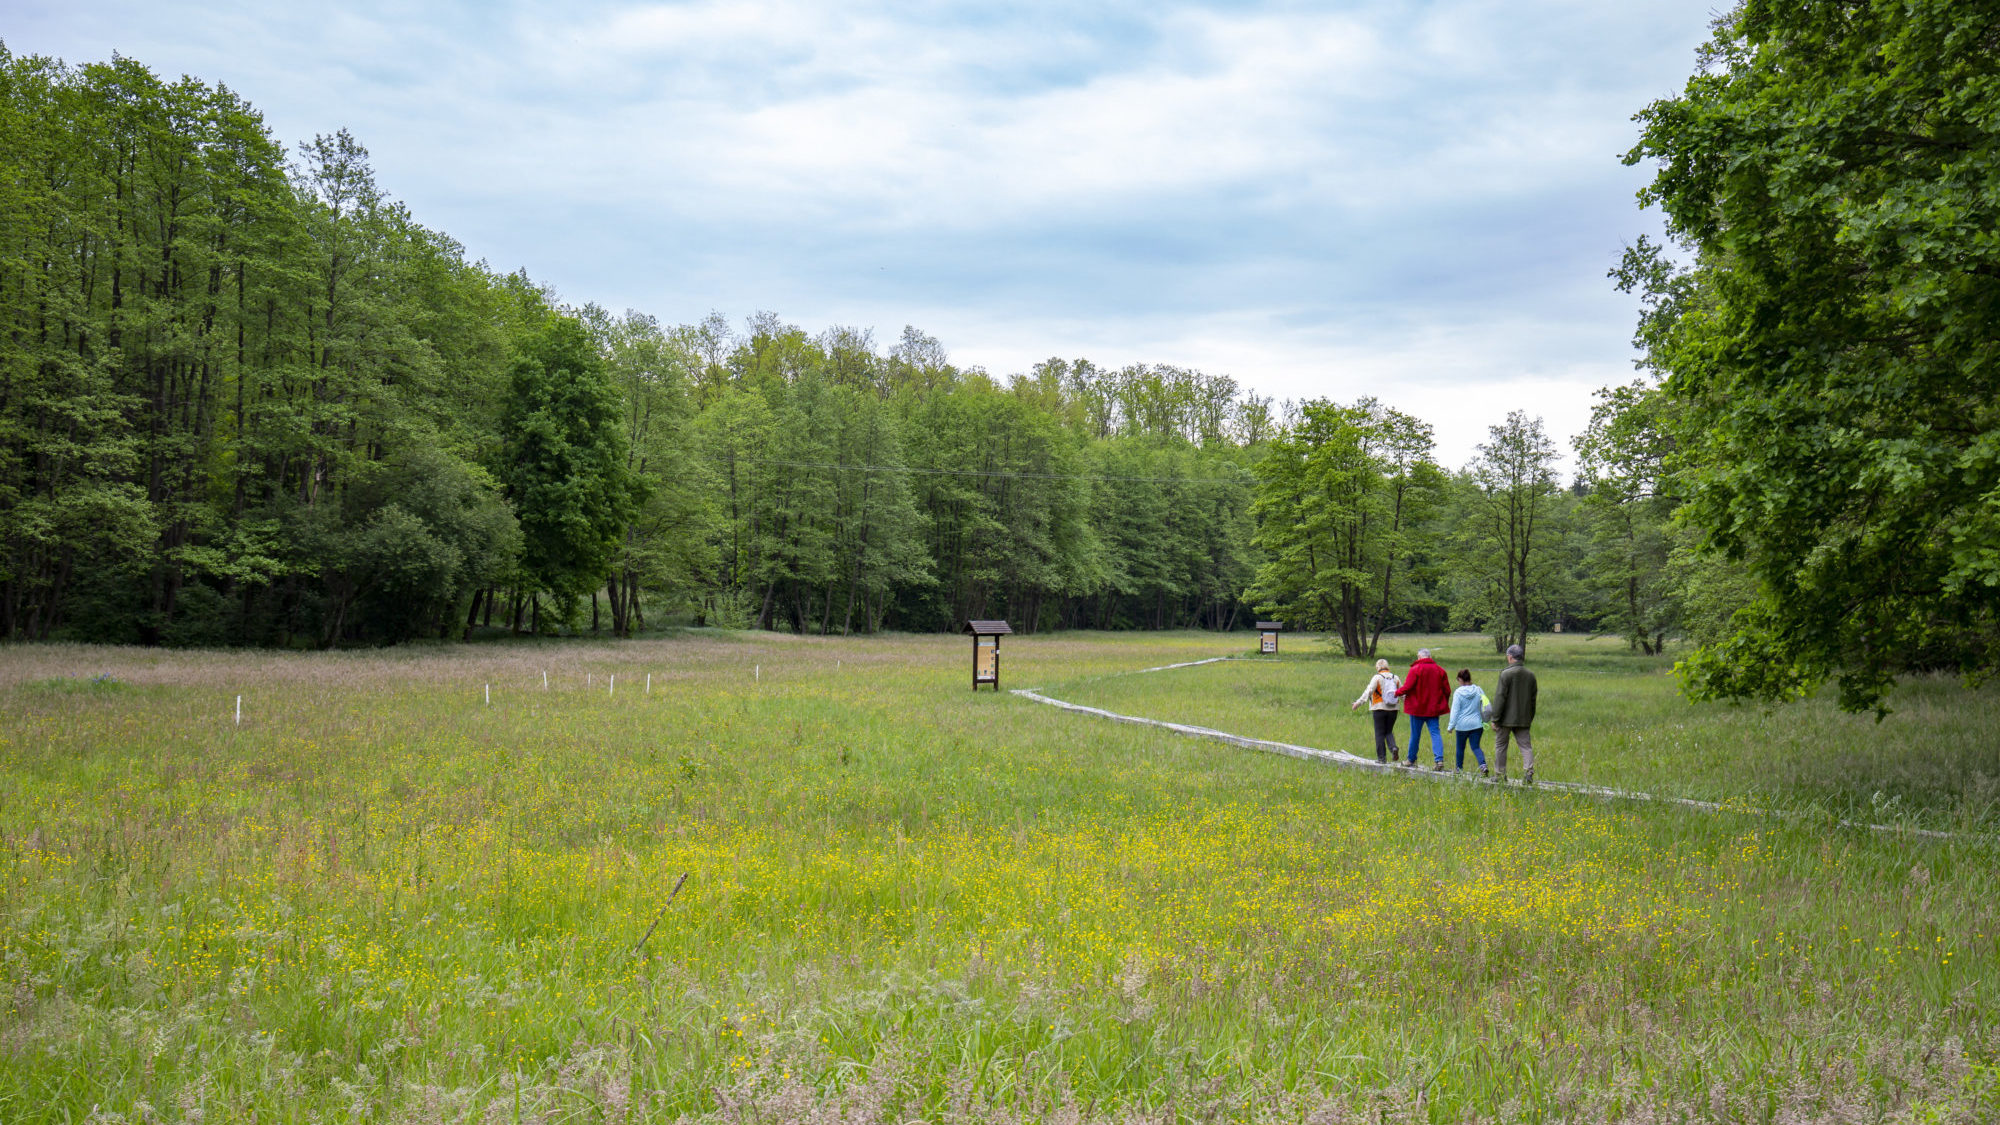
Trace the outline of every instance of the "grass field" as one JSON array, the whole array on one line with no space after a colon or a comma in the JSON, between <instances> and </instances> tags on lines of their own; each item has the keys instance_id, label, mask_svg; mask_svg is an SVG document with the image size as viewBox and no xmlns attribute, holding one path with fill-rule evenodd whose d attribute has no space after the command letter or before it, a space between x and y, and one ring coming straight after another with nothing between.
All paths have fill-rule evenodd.
<instances>
[{"instance_id":1,"label":"grass field","mask_svg":"<svg viewBox=\"0 0 2000 1125\"><path fill-rule=\"evenodd\" d=\"M1892 700L1893 718L1842 714L1829 696L1787 706L1691 706L1679 696L1669 657L1639 658L1618 638L1543 637L1534 645L1541 704L1536 726L1539 777L1761 807L1828 819L2000 834L2000 690L1970 691L1948 676L1908 680ZM1372 674L1372 663L1329 660L1324 646L1304 638L1286 638L1281 659L1262 657L1150 676L1081 677L1049 685L1059 698L1128 713L1372 756L1372 729L1367 713L1349 710ZM1491 695L1504 662L1485 638L1460 636L1386 637L1380 652L1401 676L1420 647L1430 647L1451 676L1464 667ZM1407 721L1398 721L1398 745L1408 747ZM1432 761L1428 733L1418 763ZM1453 738L1446 734L1447 758L1455 761Z\"/></svg>"},{"instance_id":2,"label":"grass field","mask_svg":"<svg viewBox=\"0 0 2000 1125\"><path fill-rule=\"evenodd\" d=\"M2000 693L1913 682L1882 725L1813 702L1775 712L1680 703L1663 663L1579 639L1538 646L1540 776L1731 800L1802 815L1737 815L1347 771L1077 716L967 687L968 642L942 637L821 640L741 633L615 644L537 643L307 655L27 647L0 650L0 1121L953 1121L1985 1121L2000 1116L2000 847L1993 842L2000 742L1981 735ZM1079 702L1366 754L1367 721L1346 711L1367 670L1288 636L1285 657L1130 676L1137 668L1250 650L1249 638L1172 634L1008 638L1005 680ZM1945 841L1834 827L1851 816L1969 834ZM1431 638L1449 667L1495 668L1478 639Z\"/></svg>"}]
</instances>

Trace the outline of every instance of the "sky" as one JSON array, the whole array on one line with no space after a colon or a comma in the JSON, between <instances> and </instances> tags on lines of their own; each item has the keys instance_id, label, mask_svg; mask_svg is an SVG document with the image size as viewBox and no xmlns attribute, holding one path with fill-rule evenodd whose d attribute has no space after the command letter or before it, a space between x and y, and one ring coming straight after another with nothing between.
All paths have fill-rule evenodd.
<instances>
[{"instance_id":1,"label":"sky","mask_svg":"<svg viewBox=\"0 0 2000 1125\"><path fill-rule=\"evenodd\" d=\"M1660 226L1634 199L1651 174L1620 162L1638 135L1631 115L1684 85L1712 17L1713 0L1477 0L1299 3L840 3L810 0L674 3L351 2L6 0L0 36L10 51L89 63L121 53L170 78L185 74L237 90L287 145L346 127L369 149L379 186L499 271L521 268L568 300L690 323L718 310L736 324L765 309L814 333L833 324L869 329L885 351L909 324L940 340L954 361L1008 376L1049 357L1197 367L1279 400L1375 398L1433 423L1440 462L1458 467L1510 409L1541 417L1562 449L1587 422L1595 388L1633 380L1635 302L1605 278L1626 245Z\"/></svg>"}]
</instances>

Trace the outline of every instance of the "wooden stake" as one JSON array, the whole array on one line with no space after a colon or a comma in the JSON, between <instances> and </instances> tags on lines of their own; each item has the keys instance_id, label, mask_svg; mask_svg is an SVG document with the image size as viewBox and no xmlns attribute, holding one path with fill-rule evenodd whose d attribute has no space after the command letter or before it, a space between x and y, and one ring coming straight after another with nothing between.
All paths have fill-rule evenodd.
<instances>
[{"instance_id":1,"label":"wooden stake","mask_svg":"<svg viewBox=\"0 0 2000 1125\"><path fill-rule=\"evenodd\" d=\"M668 898L641 939L635 944L631 952L635 955L650 938L677 894L689 877L689 873L684 872L677 881Z\"/></svg>"}]
</instances>

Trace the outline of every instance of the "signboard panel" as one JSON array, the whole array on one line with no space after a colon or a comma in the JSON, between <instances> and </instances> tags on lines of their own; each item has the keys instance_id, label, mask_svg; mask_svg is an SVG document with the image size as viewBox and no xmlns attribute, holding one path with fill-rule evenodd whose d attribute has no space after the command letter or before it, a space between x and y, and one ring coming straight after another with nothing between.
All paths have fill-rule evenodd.
<instances>
[{"instance_id":1,"label":"signboard panel","mask_svg":"<svg viewBox=\"0 0 2000 1125\"><path fill-rule=\"evenodd\" d=\"M1276 654L1278 650L1278 637L1283 628L1283 623L1274 621L1258 621L1255 626L1260 632L1260 643L1259 652L1263 654Z\"/></svg>"},{"instance_id":2,"label":"signboard panel","mask_svg":"<svg viewBox=\"0 0 2000 1125\"><path fill-rule=\"evenodd\" d=\"M963 632L972 635L974 644L972 689L976 690L981 684L991 684L997 693L999 689L999 672L998 649L1000 635L1012 635L1012 627L1004 620L975 620L968 621Z\"/></svg>"}]
</instances>

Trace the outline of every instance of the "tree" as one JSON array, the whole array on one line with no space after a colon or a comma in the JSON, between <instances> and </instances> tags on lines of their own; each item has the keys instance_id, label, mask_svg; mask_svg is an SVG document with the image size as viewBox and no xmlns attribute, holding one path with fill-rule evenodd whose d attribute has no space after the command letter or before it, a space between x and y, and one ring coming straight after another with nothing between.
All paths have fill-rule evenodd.
<instances>
[{"instance_id":1,"label":"tree","mask_svg":"<svg viewBox=\"0 0 2000 1125\"><path fill-rule=\"evenodd\" d=\"M1750 0L1717 21L1701 67L1680 95L1654 103L1639 115L1645 131L1626 161L1658 160L1660 169L1641 201L1663 208L1670 233L1693 257L1684 275L1644 242L1629 254L1626 276L1663 298L1649 306L1640 330L1676 411L1686 518L1705 533L1708 548L1751 569L1761 590L1725 641L1705 647L1685 671L1697 696L1787 699L1836 678L1844 708L1878 708L1900 669L1948 667L1976 680L2000 668L2000 238L2000 16L1994 5L1935 0L1804 3Z\"/></svg>"},{"instance_id":2,"label":"tree","mask_svg":"<svg viewBox=\"0 0 2000 1125\"><path fill-rule=\"evenodd\" d=\"M1582 507L1592 527L1588 553L1591 581L1608 600L1610 613L1606 623L1623 634L1634 649L1650 655L1663 651L1666 636L1679 628L1679 606L1670 586L1667 565L1673 542L1669 521L1678 499L1666 487L1665 461L1672 451L1672 440L1658 414L1666 402L1656 389L1642 382L1600 390L1588 428L1573 441L1586 491Z\"/></svg>"},{"instance_id":3,"label":"tree","mask_svg":"<svg viewBox=\"0 0 2000 1125\"><path fill-rule=\"evenodd\" d=\"M521 565L530 593L549 592L567 600L586 594L609 575L612 558L647 491L627 463L619 397L587 328L573 316L553 316L523 347L514 364L503 424L506 441L499 475L518 514L523 540Z\"/></svg>"},{"instance_id":4,"label":"tree","mask_svg":"<svg viewBox=\"0 0 2000 1125\"><path fill-rule=\"evenodd\" d=\"M1534 626L1547 545L1545 519L1557 489L1554 446L1547 437L1541 419L1517 410L1510 413L1505 423L1489 427L1489 441L1480 445L1470 473L1478 489L1476 525L1483 547L1475 557L1491 561L1476 569L1492 594L1504 626L1493 631L1497 650L1513 644L1526 645Z\"/></svg>"},{"instance_id":5,"label":"tree","mask_svg":"<svg viewBox=\"0 0 2000 1125\"><path fill-rule=\"evenodd\" d=\"M1257 464L1256 544L1267 556L1248 595L1267 611L1285 614L1294 624L1330 628L1339 632L1345 656L1374 655L1380 635L1398 611L1398 577L1407 571L1419 522L1438 497L1444 479L1431 459L1432 439L1429 425L1366 398L1349 407L1320 401L1304 404L1299 421L1271 441L1268 455Z\"/></svg>"},{"instance_id":6,"label":"tree","mask_svg":"<svg viewBox=\"0 0 2000 1125\"><path fill-rule=\"evenodd\" d=\"M700 583L713 562L714 482L705 461L689 455L693 385L702 366L700 330L684 326L668 333L652 318L633 311L614 321L594 308L587 310L608 354L608 368L620 391L628 471L646 484L647 497L627 528L605 585L614 636L625 636L644 624L640 597L642 588L686 604L698 602ZM594 593L592 628L598 626Z\"/></svg>"}]
</instances>

